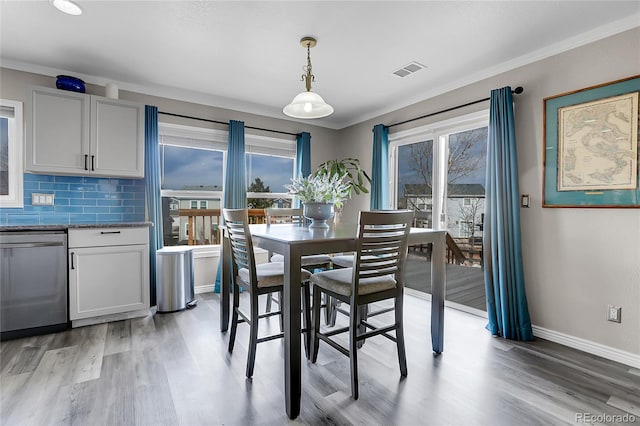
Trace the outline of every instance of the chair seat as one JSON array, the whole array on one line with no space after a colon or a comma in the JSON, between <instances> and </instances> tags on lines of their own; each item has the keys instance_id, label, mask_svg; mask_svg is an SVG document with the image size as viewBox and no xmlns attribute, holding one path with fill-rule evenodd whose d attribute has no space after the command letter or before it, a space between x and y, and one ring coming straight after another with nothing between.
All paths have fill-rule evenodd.
<instances>
[{"instance_id":1,"label":"chair seat","mask_svg":"<svg viewBox=\"0 0 640 426\"><path fill-rule=\"evenodd\" d=\"M327 290L347 297L351 296L353 268L345 268L319 272L311 276L311 282L315 285ZM393 275L385 275L385 276L361 279L359 282L358 294L363 295L379 292L390 289L395 288L397 283Z\"/></svg>"},{"instance_id":2,"label":"chair seat","mask_svg":"<svg viewBox=\"0 0 640 426\"><path fill-rule=\"evenodd\" d=\"M284 285L284 263L275 263L271 262L256 265L257 286L263 288L267 287L280 286ZM250 283L250 278L249 269L243 268L238 271L238 277L246 283ZM301 273L301 280L306 281L310 279L311 274L302 268Z\"/></svg>"},{"instance_id":3,"label":"chair seat","mask_svg":"<svg viewBox=\"0 0 640 426\"><path fill-rule=\"evenodd\" d=\"M348 255L337 255L332 257L331 260L332 264L343 268L349 268L353 267L354 263L354 254L350 254Z\"/></svg>"},{"instance_id":4,"label":"chair seat","mask_svg":"<svg viewBox=\"0 0 640 426\"><path fill-rule=\"evenodd\" d=\"M327 264L331 262L331 257L328 255L312 255L308 256L303 256L301 259L301 267L309 266ZM284 256L279 254L274 254L271 258L271 262L275 263L279 262L284 263Z\"/></svg>"}]
</instances>

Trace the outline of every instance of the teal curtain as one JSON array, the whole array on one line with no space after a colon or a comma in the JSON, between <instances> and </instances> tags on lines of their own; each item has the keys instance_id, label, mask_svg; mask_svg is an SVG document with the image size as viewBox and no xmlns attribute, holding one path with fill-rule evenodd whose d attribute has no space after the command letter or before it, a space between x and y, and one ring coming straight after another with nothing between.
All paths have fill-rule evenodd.
<instances>
[{"instance_id":1,"label":"teal curtain","mask_svg":"<svg viewBox=\"0 0 640 426\"><path fill-rule=\"evenodd\" d=\"M240 121L230 120L229 127L225 180L224 184L223 203L223 208L231 208L235 209L247 207L247 199L246 195L247 189L245 169L245 139L244 122ZM220 292L221 274L221 268L219 262L214 290L216 292Z\"/></svg>"},{"instance_id":2,"label":"teal curtain","mask_svg":"<svg viewBox=\"0 0 640 426\"><path fill-rule=\"evenodd\" d=\"M533 335L526 297L521 246L519 206L519 185L512 94L510 86L491 91L489 133L487 159L485 219L483 243L484 257L484 269L488 319L487 329L494 335L516 340L533 340Z\"/></svg>"},{"instance_id":3,"label":"teal curtain","mask_svg":"<svg viewBox=\"0 0 640 426\"><path fill-rule=\"evenodd\" d=\"M298 133L296 140L296 172L294 177L308 177L311 173L311 152L310 145L311 135L307 132ZM293 204L294 207L298 208L302 205L299 199L295 198Z\"/></svg>"},{"instance_id":4,"label":"teal curtain","mask_svg":"<svg viewBox=\"0 0 640 426\"><path fill-rule=\"evenodd\" d=\"M148 219L152 224L150 231L149 243L150 281L150 302L151 306L156 305L156 254L157 250L163 247L163 239L162 202L160 188L160 161L158 137L158 107L146 105L145 110L145 183Z\"/></svg>"},{"instance_id":5,"label":"teal curtain","mask_svg":"<svg viewBox=\"0 0 640 426\"><path fill-rule=\"evenodd\" d=\"M381 124L373 126L373 147L372 166L371 187L370 206L371 210L380 210L389 209L389 197L388 190L389 182L388 173L389 151L388 128Z\"/></svg>"}]
</instances>

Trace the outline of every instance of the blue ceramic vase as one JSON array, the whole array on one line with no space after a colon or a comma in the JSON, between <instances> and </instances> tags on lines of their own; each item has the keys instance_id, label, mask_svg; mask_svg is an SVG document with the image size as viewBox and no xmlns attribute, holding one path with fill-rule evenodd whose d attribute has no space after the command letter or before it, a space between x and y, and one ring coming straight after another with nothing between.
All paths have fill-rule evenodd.
<instances>
[{"instance_id":1,"label":"blue ceramic vase","mask_svg":"<svg viewBox=\"0 0 640 426\"><path fill-rule=\"evenodd\" d=\"M83 80L71 76L63 75L57 75L56 86L58 89L72 91L76 92L85 93L85 84Z\"/></svg>"}]
</instances>

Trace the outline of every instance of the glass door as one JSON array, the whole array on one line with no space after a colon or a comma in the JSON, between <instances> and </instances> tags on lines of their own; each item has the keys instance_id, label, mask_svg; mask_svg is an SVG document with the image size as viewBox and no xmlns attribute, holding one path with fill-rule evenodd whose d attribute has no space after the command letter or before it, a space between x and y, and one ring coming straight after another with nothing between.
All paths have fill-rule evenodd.
<instances>
[{"instance_id":1,"label":"glass door","mask_svg":"<svg viewBox=\"0 0 640 426\"><path fill-rule=\"evenodd\" d=\"M484 194L486 167L487 125L487 115L477 114L470 119L464 118L445 122L413 131L391 135L391 186L392 198L395 207L409 209L415 212L414 226L447 230L447 280L446 301L477 310L486 310L482 261L482 239L484 212ZM406 287L426 293L431 291L430 275L425 281L424 262L431 260L431 245L410 246L406 270Z\"/></svg>"}]
</instances>

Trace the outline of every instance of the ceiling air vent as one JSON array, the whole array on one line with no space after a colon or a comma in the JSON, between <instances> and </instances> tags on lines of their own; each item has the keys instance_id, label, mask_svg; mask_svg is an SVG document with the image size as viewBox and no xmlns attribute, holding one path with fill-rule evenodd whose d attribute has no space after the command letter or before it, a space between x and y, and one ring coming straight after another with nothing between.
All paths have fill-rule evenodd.
<instances>
[{"instance_id":1,"label":"ceiling air vent","mask_svg":"<svg viewBox=\"0 0 640 426\"><path fill-rule=\"evenodd\" d=\"M411 74L416 72L424 68L426 68L426 66L414 61L393 72L393 74L394 74L400 77L404 77Z\"/></svg>"}]
</instances>

